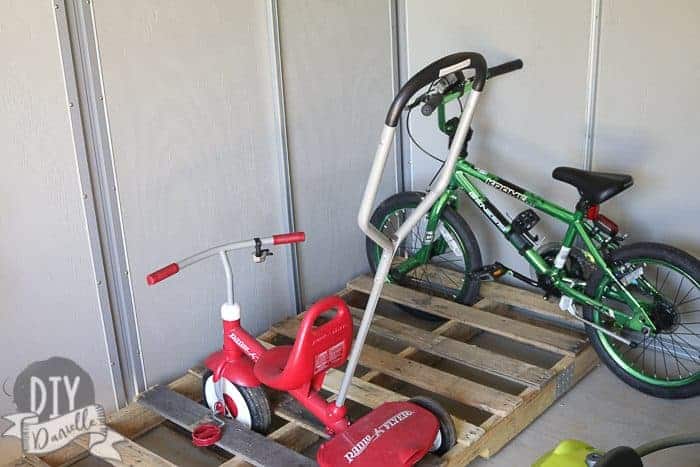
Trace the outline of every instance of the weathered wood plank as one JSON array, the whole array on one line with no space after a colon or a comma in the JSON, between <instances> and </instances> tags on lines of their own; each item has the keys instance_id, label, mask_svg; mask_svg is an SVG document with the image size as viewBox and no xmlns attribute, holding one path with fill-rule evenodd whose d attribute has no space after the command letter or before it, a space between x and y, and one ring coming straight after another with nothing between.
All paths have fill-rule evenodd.
<instances>
[{"instance_id":1,"label":"weathered wood plank","mask_svg":"<svg viewBox=\"0 0 700 467\"><path fill-rule=\"evenodd\" d=\"M480 285L481 295L489 298L494 301L526 309L531 312L550 318L566 321L572 323L578 323L578 321L566 312L561 311L556 301L545 301L541 295L533 292L498 282L490 281L483 281Z\"/></svg>"},{"instance_id":2,"label":"weathered wood plank","mask_svg":"<svg viewBox=\"0 0 700 467\"><path fill-rule=\"evenodd\" d=\"M121 457L121 461L102 459L104 461L117 467L143 465L158 467L176 467L174 464L133 441L126 439L118 442L113 445L114 449L118 452ZM76 439L77 444L85 449L89 449L89 442L84 436Z\"/></svg>"},{"instance_id":3,"label":"weathered wood plank","mask_svg":"<svg viewBox=\"0 0 700 467\"><path fill-rule=\"evenodd\" d=\"M317 435L305 429L294 423L291 422L286 424L269 434L267 438L284 446L295 451L299 452L309 447L319 439ZM239 457L235 457L219 465L222 467L238 467L248 466L252 465Z\"/></svg>"},{"instance_id":4,"label":"weathered wood plank","mask_svg":"<svg viewBox=\"0 0 700 467\"><path fill-rule=\"evenodd\" d=\"M431 391L467 405L477 407L490 413L504 416L512 411L521 401L518 397L503 392L448 373L365 344L360 360L361 365L404 381L426 390ZM273 326L274 330L280 334L289 337L294 337L299 324L298 319L292 318Z\"/></svg>"},{"instance_id":5,"label":"weathered wood plank","mask_svg":"<svg viewBox=\"0 0 700 467\"><path fill-rule=\"evenodd\" d=\"M577 337L542 328L513 319L494 314L437 297L433 297L418 291L387 283L384 287L382 295L383 299L418 309L449 319L453 319L473 327L520 342L560 354L574 355L582 349L585 344L585 340ZM372 278L364 275L349 282L348 287L368 294L372 285Z\"/></svg>"},{"instance_id":6,"label":"weathered wood plank","mask_svg":"<svg viewBox=\"0 0 700 467\"><path fill-rule=\"evenodd\" d=\"M37 456L33 455L26 455L6 463L0 464L3 467L50 467L50 465L45 462Z\"/></svg>"},{"instance_id":7,"label":"weathered wood plank","mask_svg":"<svg viewBox=\"0 0 700 467\"><path fill-rule=\"evenodd\" d=\"M286 394L284 394L274 409L275 414L288 421L292 422L324 439L329 439L330 435L326 431L325 426L292 397Z\"/></svg>"},{"instance_id":8,"label":"weathered wood plank","mask_svg":"<svg viewBox=\"0 0 700 467\"><path fill-rule=\"evenodd\" d=\"M553 373L546 369L484 349L473 344L469 344L414 327L409 325L380 316L375 316L370 332L373 334L389 340L404 343L420 350L472 368L532 387L540 387L552 377ZM361 316L362 311L352 308L353 316ZM355 324L359 326L359 319L355 318Z\"/></svg>"},{"instance_id":9,"label":"weathered wood plank","mask_svg":"<svg viewBox=\"0 0 700 467\"><path fill-rule=\"evenodd\" d=\"M152 429L162 423L164 419L159 415L147 409L136 402L132 402L125 407L107 416L107 425L125 437L132 439ZM69 464L86 455L85 447L75 442L73 442L59 450L42 457L43 461L52 466L61 466ZM168 387L194 400L201 400L201 376L188 373L170 383Z\"/></svg>"},{"instance_id":10,"label":"weathered wood plank","mask_svg":"<svg viewBox=\"0 0 700 467\"><path fill-rule=\"evenodd\" d=\"M227 419L221 440L215 444L225 450L234 454L255 465L266 466L311 466L315 464L312 460L292 450L286 448L249 429L242 424L232 419ZM138 399L139 403L158 413L172 422L190 431L203 420L211 417L211 412L203 406L165 387L157 386L142 394Z\"/></svg>"},{"instance_id":11,"label":"weathered wood plank","mask_svg":"<svg viewBox=\"0 0 700 467\"><path fill-rule=\"evenodd\" d=\"M462 466L466 465L478 456L489 458L495 454L553 404L562 393L557 393L557 376L539 390L527 388L520 394L525 401L508 416L504 418L492 417L481 426L485 429L485 434L472 446L466 449L452 450L443 457L448 466ZM570 389L598 364L598 360L594 350L591 346L587 346L582 352L575 357L565 356L552 368L559 374L567 368L572 367Z\"/></svg>"}]
</instances>

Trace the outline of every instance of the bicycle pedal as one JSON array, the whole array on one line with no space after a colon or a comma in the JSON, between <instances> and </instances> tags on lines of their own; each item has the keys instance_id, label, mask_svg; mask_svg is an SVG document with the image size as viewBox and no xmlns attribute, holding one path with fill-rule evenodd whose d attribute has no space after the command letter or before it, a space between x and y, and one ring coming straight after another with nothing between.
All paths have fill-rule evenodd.
<instances>
[{"instance_id":1,"label":"bicycle pedal","mask_svg":"<svg viewBox=\"0 0 700 467\"><path fill-rule=\"evenodd\" d=\"M504 275L508 272L508 268L498 262L493 264L484 266L477 270L470 273L471 278L475 278L483 281L486 280L496 280Z\"/></svg>"},{"instance_id":2,"label":"bicycle pedal","mask_svg":"<svg viewBox=\"0 0 700 467\"><path fill-rule=\"evenodd\" d=\"M531 209L527 209L518 214L512 222L513 226L516 231L520 233L524 233L528 232L540 221L540 217Z\"/></svg>"}]
</instances>

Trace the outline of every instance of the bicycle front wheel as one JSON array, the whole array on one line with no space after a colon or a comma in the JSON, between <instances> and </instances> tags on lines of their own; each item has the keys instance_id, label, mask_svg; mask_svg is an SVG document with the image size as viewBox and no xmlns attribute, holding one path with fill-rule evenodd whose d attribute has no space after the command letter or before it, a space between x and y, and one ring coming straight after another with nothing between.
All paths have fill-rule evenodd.
<instances>
[{"instance_id":1,"label":"bicycle front wheel","mask_svg":"<svg viewBox=\"0 0 700 467\"><path fill-rule=\"evenodd\" d=\"M587 330L592 344L602 360L615 374L632 387L656 397L669 398L683 398L700 395L700 262L689 254L668 245L649 243L638 243L615 250L607 259L616 276L644 309L656 329L645 334L627 329L602 312L597 311L588 306L584 307L584 317L637 343L636 347L630 346L589 326ZM626 304L619 301L619 294L614 294L617 287L609 276L598 270L593 275L587 286L587 294L620 311L633 312Z\"/></svg>"},{"instance_id":2,"label":"bicycle front wheel","mask_svg":"<svg viewBox=\"0 0 700 467\"><path fill-rule=\"evenodd\" d=\"M433 240L427 244L425 237L427 222L427 216L416 225L399 247L388 280L395 283L418 290L425 293L465 304L471 304L476 300L479 290L479 281L470 277L470 273L481 268L482 264L480 250L474 234L466 222L455 210L448 206L443 210ZM373 214L371 222L375 227L387 235L392 236L425 196L422 192L402 192L390 197L380 204ZM427 260L409 271L402 272L399 267L401 263L414 257L426 247L430 249ZM366 244L369 264L374 274L381 255L381 248L368 238ZM402 308L422 318L437 320L441 318L407 307Z\"/></svg>"}]
</instances>

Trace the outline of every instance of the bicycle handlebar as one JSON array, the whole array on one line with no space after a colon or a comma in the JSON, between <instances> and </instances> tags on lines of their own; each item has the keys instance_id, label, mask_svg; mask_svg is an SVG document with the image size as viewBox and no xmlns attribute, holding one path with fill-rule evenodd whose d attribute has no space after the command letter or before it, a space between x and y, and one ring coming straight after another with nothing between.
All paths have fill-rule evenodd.
<instances>
[{"instance_id":1,"label":"bicycle handlebar","mask_svg":"<svg viewBox=\"0 0 700 467\"><path fill-rule=\"evenodd\" d=\"M426 94L421 97L417 98L414 104L408 104L412 107L418 105L422 102L421 113L426 117L431 116L440 105L444 103L443 99L452 92L455 86L449 86L444 90L439 89L434 93ZM515 59L487 69L487 80L523 68L523 63L521 59ZM460 97L469 88L462 86L460 92ZM473 78L466 79L462 78L461 84L471 81Z\"/></svg>"},{"instance_id":2,"label":"bicycle handlebar","mask_svg":"<svg viewBox=\"0 0 700 467\"><path fill-rule=\"evenodd\" d=\"M472 89L478 92L482 91L487 77L487 67L485 59L481 54L472 52L462 52L446 56L431 63L418 72L403 85L394 99L389 109L384 123L390 127L397 127L402 112L410 99L417 91L439 78L464 69L475 69L473 80Z\"/></svg>"},{"instance_id":3,"label":"bicycle handlebar","mask_svg":"<svg viewBox=\"0 0 700 467\"><path fill-rule=\"evenodd\" d=\"M305 241L305 232L290 232L292 233L279 234L264 238L259 238L220 245L200 252L176 262L174 262L151 273L146 276L146 281L149 286L153 285L177 273L183 269L207 258L219 254L234 250L246 248L255 248L259 241L259 245L278 245L296 243Z\"/></svg>"},{"instance_id":4,"label":"bicycle handlebar","mask_svg":"<svg viewBox=\"0 0 700 467\"><path fill-rule=\"evenodd\" d=\"M515 59L490 68L488 70L487 75L487 79L490 79L494 77L514 71L518 70L523 68L523 61L520 59Z\"/></svg>"}]
</instances>

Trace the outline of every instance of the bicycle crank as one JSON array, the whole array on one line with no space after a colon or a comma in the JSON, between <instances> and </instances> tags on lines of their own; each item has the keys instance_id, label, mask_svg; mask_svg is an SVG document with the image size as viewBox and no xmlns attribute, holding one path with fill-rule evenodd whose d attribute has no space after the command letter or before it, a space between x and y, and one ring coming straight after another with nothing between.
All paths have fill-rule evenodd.
<instances>
[{"instance_id":1,"label":"bicycle crank","mask_svg":"<svg viewBox=\"0 0 700 467\"><path fill-rule=\"evenodd\" d=\"M563 294L559 303L560 309L567 312L576 319L623 343L624 343L632 348L637 348L638 343L623 337L613 332L598 324L584 318L577 314L576 306L572 298Z\"/></svg>"}]
</instances>

